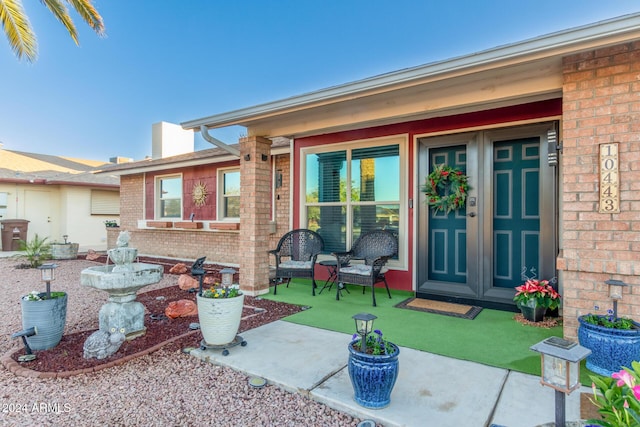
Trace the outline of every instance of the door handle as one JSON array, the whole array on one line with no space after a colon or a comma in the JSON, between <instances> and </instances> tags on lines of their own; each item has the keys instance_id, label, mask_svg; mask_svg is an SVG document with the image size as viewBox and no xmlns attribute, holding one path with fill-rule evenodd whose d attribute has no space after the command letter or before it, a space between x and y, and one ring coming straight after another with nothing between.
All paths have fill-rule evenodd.
<instances>
[{"instance_id":1,"label":"door handle","mask_svg":"<svg viewBox=\"0 0 640 427\"><path fill-rule=\"evenodd\" d=\"M476 213L475 212L471 212L467 214L469 217L475 217L476 215Z\"/></svg>"}]
</instances>

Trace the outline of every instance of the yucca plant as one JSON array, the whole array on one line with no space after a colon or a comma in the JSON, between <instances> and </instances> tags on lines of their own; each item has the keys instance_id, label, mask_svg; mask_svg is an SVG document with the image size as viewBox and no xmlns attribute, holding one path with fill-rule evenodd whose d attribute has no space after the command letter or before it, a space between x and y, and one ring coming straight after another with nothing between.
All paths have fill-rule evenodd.
<instances>
[{"instance_id":1,"label":"yucca plant","mask_svg":"<svg viewBox=\"0 0 640 427\"><path fill-rule=\"evenodd\" d=\"M48 237L40 238L37 233L36 233L31 241L19 240L20 249L23 253L18 255L18 257L22 257L27 259L31 268L36 268L42 265L42 260L49 260L51 257L51 251L49 243L47 243Z\"/></svg>"}]
</instances>

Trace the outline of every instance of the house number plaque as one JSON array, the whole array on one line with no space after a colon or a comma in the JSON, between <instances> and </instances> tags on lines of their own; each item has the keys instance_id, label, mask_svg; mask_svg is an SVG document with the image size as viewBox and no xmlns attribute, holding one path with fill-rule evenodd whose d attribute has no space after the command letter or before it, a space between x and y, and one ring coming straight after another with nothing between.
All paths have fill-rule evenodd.
<instances>
[{"instance_id":1,"label":"house number plaque","mask_svg":"<svg viewBox=\"0 0 640 427\"><path fill-rule=\"evenodd\" d=\"M619 168L618 143L600 144L600 194L599 213L620 213L619 186Z\"/></svg>"}]
</instances>

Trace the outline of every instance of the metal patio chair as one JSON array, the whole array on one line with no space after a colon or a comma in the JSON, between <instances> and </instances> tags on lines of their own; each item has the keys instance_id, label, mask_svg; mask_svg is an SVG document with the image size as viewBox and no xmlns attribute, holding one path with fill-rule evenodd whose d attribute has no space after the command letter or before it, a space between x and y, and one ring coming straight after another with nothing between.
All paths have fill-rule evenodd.
<instances>
[{"instance_id":1,"label":"metal patio chair","mask_svg":"<svg viewBox=\"0 0 640 427\"><path fill-rule=\"evenodd\" d=\"M398 240L391 232L384 230L372 230L361 235L354 243L350 251L332 254L337 257L337 276L338 288L335 299L339 300L341 285L345 284L354 284L363 286L363 294L367 287L371 287L372 291L373 306L376 307L375 284L379 282L384 282L389 298L392 298L385 276L387 269L385 265L389 259L397 254L398 248ZM365 263L351 263L355 260L361 260Z\"/></svg>"},{"instance_id":2,"label":"metal patio chair","mask_svg":"<svg viewBox=\"0 0 640 427\"><path fill-rule=\"evenodd\" d=\"M280 240L276 248L268 252L276 257L275 274L274 295L277 294L278 280L287 279L287 288L292 278L312 278L312 295L315 295L315 288L317 287L315 279L315 270L316 258L322 251L324 247L324 242L321 236L312 230L304 229L298 229L287 232Z\"/></svg>"}]
</instances>

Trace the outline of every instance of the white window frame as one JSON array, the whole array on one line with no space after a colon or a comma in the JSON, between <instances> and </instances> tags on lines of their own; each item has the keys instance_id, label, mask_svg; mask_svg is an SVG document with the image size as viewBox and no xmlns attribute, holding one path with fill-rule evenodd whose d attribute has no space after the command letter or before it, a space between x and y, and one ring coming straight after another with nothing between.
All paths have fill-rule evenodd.
<instances>
[{"instance_id":1,"label":"white window frame","mask_svg":"<svg viewBox=\"0 0 640 427\"><path fill-rule=\"evenodd\" d=\"M407 244L408 212L406 200L408 199L408 157L407 152L408 136L404 134L385 137L360 140L343 143L339 143L307 147L300 150L300 163L299 212L300 224L302 228L307 227L307 206L313 206L328 205L324 203L306 203L306 155L339 151L346 151L347 182L351 182L351 171L352 151L361 148L369 148L378 146L399 145L399 168L400 172L399 181L399 201L398 242L398 259L389 261L387 265L397 270L408 270L408 253ZM331 205L346 206L347 240L347 250L353 243L351 230L353 221L352 214L354 206L385 204L397 203L395 201L353 202L349 200L345 202L330 202Z\"/></svg>"},{"instance_id":2,"label":"white window frame","mask_svg":"<svg viewBox=\"0 0 640 427\"><path fill-rule=\"evenodd\" d=\"M217 217L219 221L240 222L240 217L226 217L224 212L225 202L226 197L228 197L224 192L224 180L225 174L230 173L240 173L240 167L231 167L229 168L222 168L218 169L217 174Z\"/></svg>"},{"instance_id":3,"label":"white window frame","mask_svg":"<svg viewBox=\"0 0 640 427\"><path fill-rule=\"evenodd\" d=\"M183 205L184 191L183 189L184 183L182 174L171 174L167 175L160 175L155 177L155 192L154 201L155 205L154 216L157 219L178 220L182 220L183 212ZM166 217L162 216L161 202L164 200L161 193L161 181L168 179L175 179L180 178L181 189L179 197L180 207L180 217ZM174 198L166 198L168 200Z\"/></svg>"}]
</instances>

